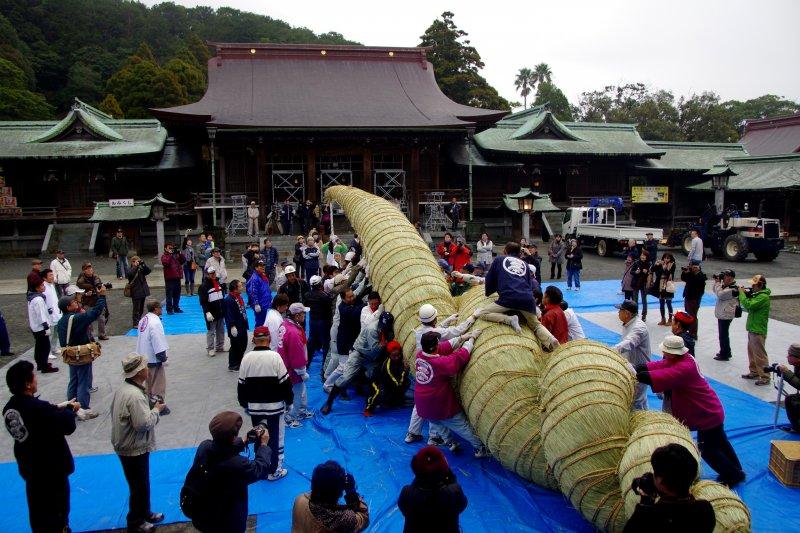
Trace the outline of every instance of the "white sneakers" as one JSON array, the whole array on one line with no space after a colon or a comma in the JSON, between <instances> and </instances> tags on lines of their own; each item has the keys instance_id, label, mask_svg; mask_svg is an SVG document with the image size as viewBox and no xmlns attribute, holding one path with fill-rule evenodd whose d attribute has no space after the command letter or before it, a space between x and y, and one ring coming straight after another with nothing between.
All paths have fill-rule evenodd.
<instances>
[{"instance_id":1,"label":"white sneakers","mask_svg":"<svg viewBox=\"0 0 800 533\"><path fill-rule=\"evenodd\" d=\"M288 473L287 469L283 468L279 466L275 471L274 473L268 475L267 480L270 481L276 481L286 476Z\"/></svg>"},{"instance_id":2,"label":"white sneakers","mask_svg":"<svg viewBox=\"0 0 800 533\"><path fill-rule=\"evenodd\" d=\"M207 353L208 357L214 357L216 353L214 350L208 350Z\"/></svg>"},{"instance_id":3,"label":"white sneakers","mask_svg":"<svg viewBox=\"0 0 800 533\"><path fill-rule=\"evenodd\" d=\"M56 360L57 358L57 356L56 355L51 353L48 357L49 360Z\"/></svg>"},{"instance_id":4,"label":"white sneakers","mask_svg":"<svg viewBox=\"0 0 800 533\"><path fill-rule=\"evenodd\" d=\"M84 409L82 408L78 410L77 415L78 420L85 421L96 418L99 416L97 412L93 411L90 409Z\"/></svg>"}]
</instances>

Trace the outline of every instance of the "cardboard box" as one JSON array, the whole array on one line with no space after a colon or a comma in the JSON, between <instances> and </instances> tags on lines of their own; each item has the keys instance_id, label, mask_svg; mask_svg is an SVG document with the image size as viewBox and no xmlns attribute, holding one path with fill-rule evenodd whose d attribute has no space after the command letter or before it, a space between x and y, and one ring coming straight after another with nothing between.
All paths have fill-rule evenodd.
<instances>
[{"instance_id":1,"label":"cardboard box","mask_svg":"<svg viewBox=\"0 0 800 533\"><path fill-rule=\"evenodd\" d=\"M770 471L784 484L791 487L800 487L800 441L775 440L771 442L769 465Z\"/></svg>"}]
</instances>

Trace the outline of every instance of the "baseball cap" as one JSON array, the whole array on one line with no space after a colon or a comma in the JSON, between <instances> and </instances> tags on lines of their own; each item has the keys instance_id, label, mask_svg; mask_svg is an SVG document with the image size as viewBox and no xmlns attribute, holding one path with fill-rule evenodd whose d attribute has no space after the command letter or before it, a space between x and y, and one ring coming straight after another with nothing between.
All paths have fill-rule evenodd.
<instances>
[{"instance_id":1,"label":"baseball cap","mask_svg":"<svg viewBox=\"0 0 800 533\"><path fill-rule=\"evenodd\" d=\"M288 311L290 315L298 314L299 313L303 312L307 312L309 309L299 302L295 302L289 306L289 310Z\"/></svg>"},{"instance_id":2,"label":"baseball cap","mask_svg":"<svg viewBox=\"0 0 800 533\"><path fill-rule=\"evenodd\" d=\"M659 348L662 352L678 355L682 355L687 353L690 351L685 346L683 338L675 335L669 335L664 338L664 340L660 343Z\"/></svg>"},{"instance_id":3,"label":"baseball cap","mask_svg":"<svg viewBox=\"0 0 800 533\"><path fill-rule=\"evenodd\" d=\"M75 300L73 296L62 296L58 301L58 306L61 311L64 312L66 311L71 302Z\"/></svg>"},{"instance_id":4,"label":"baseball cap","mask_svg":"<svg viewBox=\"0 0 800 533\"><path fill-rule=\"evenodd\" d=\"M466 263L462 268L468 272L470 274L474 272L474 265L470 263Z\"/></svg>"},{"instance_id":5,"label":"baseball cap","mask_svg":"<svg viewBox=\"0 0 800 533\"><path fill-rule=\"evenodd\" d=\"M345 261L352 261L355 256L355 252L353 251L348 251L345 255L344 257Z\"/></svg>"},{"instance_id":6,"label":"baseball cap","mask_svg":"<svg viewBox=\"0 0 800 533\"><path fill-rule=\"evenodd\" d=\"M91 262L86 262L82 264L82 270L86 270L85 269L93 266Z\"/></svg>"},{"instance_id":7,"label":"baseball cap","mask_svg":"<svg viewBox=\"0 0 800 533\"><path fill-rule=\"evenodd\" d=\"M68 296L73 296L76 294L80 294L85 293L85 290L80 288L75 285L68 285L68 286L65 290L65 294Z\"/></svg>"},{"instance_id":8,"label":"baseball cap","mask_svg":"<svg viewBox=\"0 0 800 533\"><path fill-rule=\"evenodd\" d=\"M626 300L621 303L613 305L615 308L628 311L635 315L638 314L638 304L631 300Z\"/></svg>"},{"instance_id":9,"label":"baseball cap","mask_svg":"<svg viewBox=\"0 0 800 533\"><path fill-rule=\"evenodd\" d=\"M212 265L209 265L206 269L207 272L210 273L214 273L216 272L216 268Z\"/></svg>"},{"instance_id":10,"label":"baseball cap","mask_svg":"<svg viewBox=\"0 0 800 533\"><path fill-rule=\"evenodd\" d=\"M289 265L285 267L284 272L286 274L296 273L296 270L294 266L290 265Z\"/></svg>"},{"instance_id":11,"label":"baseball cap","mask_svg":"<svg viewBox=\"0 0 800 533\"><path fill-rule=\"evenodd\" d=\"M696 320L693 316L683 311L679 311L673 316L673 320L677 321L686 326L690 325Z\"/></svg>"},{"instance_id":12,"label":"baseball cap","mask_svg":"<svg viewBox=\"0 0 800 533\"><path fill-rule=\"evenodd\" d=\"M721 274L724 276L729 276L733 278L735 278L736 275L734 270L730 269L726 269L721 272Z\"/></svg>"},{"instance_id":13,"label":"baseball cap","mask_svg":"<svg viewBox=\"0 0 800 533\"><path fill-rule=\"evenodd\" d=\"M380 316L378 322L378 331L383 332L387 340L393 340L394 335L393 330L394 320L394 316L389 311L384 311Z\"/></svg>"},{"instance_id":14,"label":"baseball cap","mask_svg":"<svg viewBox=\"0 0 800 533\"><path fill-rule=\"evenodd\" d=\"M253 334L253 338L263 338L268 337L271 335L269 329L265 326L259 326L254 329Z\"/></svg>"}]
</instances>

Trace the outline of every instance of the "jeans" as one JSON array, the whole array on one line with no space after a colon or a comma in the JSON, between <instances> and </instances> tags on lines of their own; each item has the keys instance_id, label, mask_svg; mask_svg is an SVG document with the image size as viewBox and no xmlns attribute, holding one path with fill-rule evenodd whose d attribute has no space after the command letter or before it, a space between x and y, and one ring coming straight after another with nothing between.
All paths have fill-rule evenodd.
<instances>
[{"instance_id":1,"label":"jeans","mask_svg":"<svg viewBox=\"0 0 800 533\"><path fill-rule=\"evenodd\" d=\"M307 411L308 404L307 399L307 392L305 382L301 381L299 383L293 384L294 401L289 412L285 415L289 419L299 419L299 415Z\"/></svg>"},{"instance_id":2,"label":"jeans","mask_svg":"<svg viewBox=\"0 0 800 533\"><path fill-rule=\"evenodd\" d=\"M41 371L49 367L48 357L50 354L50 343L49 330L44 330L37 332L32 332L35 340L34 353L34 359L36 363L37 370Z\"/></svg>"},{"instance_id":3,"label":"jeans","mask_svg":"<svg viewBox=\"0 0 800 533\"><path fill-rule=\"evenodd\" d=\"M580 288L580 276L581 270L579 269L567 268L567 285L570 289L573 285L573 279L575 288Z\"/></svg>"},{"instance_id":4,"label":"jeans","mask_svg":"<svg viewBox=\"0 0 800 533\"><path fill-rule=\"evenodd\" d=\"M194 291L189 289L193 289L195 282L195 273L196 271L191 268L191 263L186 263L183 268L184 276L184 283L187 290L190 294Z\"/></svg>"},{"instance_id":5,"label":"jeans","mask_svg":"<svg viewBox=\"0 0 800 533\"><path fill-rule=\"evenodd\" d=\"M141 526L147 520L150 515L150 491L149 468L149 453L145 453L137 456L119 456L125 477L129 487L130 498L129 499L129 511L127 515L127 524L128 528L133 528Z\"/></svg>"},{"instance_id":6,"label":"jeans","mask_svg":"<svg viewBox=\"0 0 800 533\"><path fill-rule=\"evenodd\" d=\"M166 305L168 313L181 309L179 305L181 293L181 279L172 279L170 280L165 280Z\"/></svg>"},{"instance_id":7,"label":"jeans","mask_svg":"<svg viewBox=\"0 0 800 533\"><path fill-rule=\"evenodd\" d=\"M562 275L562 264L560 263L551 263L551 270L550 279L554 279L556 276L556 268L557 270L557 278L560 279Z\"/></svg>"},{"instance_id":8,"label":"jeans","mask_svg":"<svg viewBox=\"0 0 800 533\"><path fill-rule=\"evenodd\" d=\"M648 385L640 383L635 384L635 391L633 405L633 410L648 410L647 394Z\"/></svg>"},{"instance_id":9,"label":"jeans","mask_svg":"<svg viewBox=\"0 0 800 533\"><path fill-rule=\"evenodd\" d=\"M435 421L440 425L450 430L460 436L467 441L476 449L482 447L482 444L475 434L462 411L454 416L443 420Z\"/></svg>"},{"instance_id":10,"label":"jeans","mask_svg":"<svg viewBox=\"0 0 800 533\"><path fill-rule=\"evenodd\" d=\"M648 293L646 287L641 287L633 291L633 301L638 304L639 302L639 297L641 294L641 313L642 317L646 316L647 312L647 299Z\"/></svg>"},{"instance_id":11,"label":"jeans","mask_svg":"<svg viewBox=\"0 0 800 533\"><path fill-rule=\"evenodd\" d=\"M26 480L26 493L28 506L30 527L33 533L42 533L61 532L67 530L69 523L70 499L70 489L68 477L57 476L53 477L43 477Z\"/></svg>"},{"instance_id":12,"label":"jeans","mask_svg":"<svg viewBox=\"0 0 800 533\"><path fill-rule=\"evenodd\" d=\"M663 320L665 317L665 304L669 313L670 320L673 315L672 298L659 298L660 313Z\"/></svg>"},{"instance_id":13,"label":"jeans","mask_svg":"<svg viewBox=\"0 0 800 533\"><path fill-rule=\"evenodd\" d=\"M216 319L211 322L206 322L207 328L206 341L207 351L213 351L211 350L222 351L224 348L225 331L224 324L224 320L221 316L219 319Z\"/></svg>"},{"instance_id":14,"label":"jeans","mask_svg":"<svg viewBox=\"0 0 800 533\"><path fill-rule=\"evenodd\" d=\"M238 368L246 350L248 342L247 331L237 331L238 335L235 337L229 336L230 342L228 366L231 369Z\"/></svg>"},{"instance_id":15,"label":"jeans","mask_svg":"<svg viewBox=\"0 0 800 533\"><path fill-rule=\"evenodd\" d=\"M89 388L91 387L92 375L92 363L78 366L74 365L69 365L69 378L67 394L67 400L76 399L83 409L89 409L90 397Z\"/></svg>"},{"instance_id":16,"label":"jeans","mask_svg":"<svg viewBox=\"0 0 800 533\"><path fill-rule=\"evenodd\" d=\"M116 261L116 273L118 278L126 278L129 270L128 257L122 255L118 255Z\"/></svg>"},{"instance_id":17,"label":"jeans","mask_svg":"<svg viewBox=\"0 0 800 533\"><path fill-rule=\"evenodd\" d=\"M720 350L719 355L722 358L732 358L729 334L729 330L732 322L732 320L728 320L718 319L718 329Z\"/></svg>"},{"instance_id":18,"label":"jeans","mask_svg":"<svg viewBox=\"0 0 800 533\"><path fill-rule=\"evenodd\" d=\"M710 429L697 431L698 446L701 456L712 469L717 472L723 481L738 481L744 478L744 474L743 469L737 456L725 433L723 424Z\"/></svg>"},{"instance_id":19,"label":"jeans","mask_svg":"<svg viewBox=\"0 0 800 533\"><path fill-rule=\"evenodd\" d=\"M286 236L291 234L291 221L290 219L282 218L281 221L282 228L283 230L282 234Z\"/></svg>"},{"instance_id":20,"label":"jeans","mask_svg":"<svg viewBox=\"0 0 800 533\"><path fill-rule=\"evenodd\" d=\"M271 452L270 463L268 473L273 474L278 468L282 466L284 460L285 424L285 420L283 414L277 414L273 415L251 415L252 426L255 426L260 423L266 425L269 433L268 444Z\"/></svg>"}]
</instances>

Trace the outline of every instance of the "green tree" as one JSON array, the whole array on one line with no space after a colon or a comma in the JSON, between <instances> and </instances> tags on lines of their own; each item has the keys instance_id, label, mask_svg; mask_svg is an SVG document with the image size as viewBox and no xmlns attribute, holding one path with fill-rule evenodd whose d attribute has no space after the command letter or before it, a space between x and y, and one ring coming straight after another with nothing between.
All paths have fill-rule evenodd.
<instances>
[{"instance_id":1,"label":"green tree","mask_svg":"<svg viewBox=\"0 0 800 533\"><path fill-rule=\"evenodd\" d=\"M207 73L206 65L211 56L208 47L199 37L196 33L192 32L185 41L189 52L194 56L205 76Z\"/></svg>"},{"instance_id":2,"label":"green tree","mask_svg":"<svg viewBox=\"0 0 800 533\"><path fill-rule=\"evenodd\" d=\"M25 72L9 60L0 57L0 120L35 120L52 118L54 110L46 101L44 97L27 89L28 81Z\"/></svg>"},{"instance_id":3,"label":"green tree","mask_svg":"<svg viewBox=\"0 0 800 533\"><path fill-rule=\"evenodd\" d=\"M534 106L542 105L548 102L551 111L556 118L562 121L571 121L573 118L572 111L572 107L563 92L556 86L550 82L539 82L537 90L536 97L533 103Z\"/></svg>"},{"instance_id":4,"label":"green tree","mask_svg":"<svg viewBox=\"0 0 800 533\"><path fill-rule=\"evenodd\" d=\"M533 71L529 68L525 67L520 69L515 79L515 86L517 90L524 99L523 107L527 109L527 97L532 93L532 88L535 84Z\"/></svg>"},{"instance_id":5,"label":"green tree","mask_svg":"<svg viewBox=\"0 0 800 533\"><path fill-rule=\"evenodd\" d=\"M28 81L24 72L17 65L6 59L0 57L0 85L9 89L22 90L26 89Z\"/></svg>"},{"instance_id":6,"label":"green tree","mask_svg":"<svg viewBox=\"0 0 800 533\"><path fill-rule=\"evenodd\" d=\"M800 112L800 103L792 101L776 95L771 94L767 94L762 96L744 101L731 100L723 103L723 107L730 113L734 126L738 128L746 119L753 119L772 118L780 116L792 115Z\"/></svg>"},{"instance_id":7,"label":"green tree","mask_svg":"<svg viewBox=\"0 0 800 533\"><path fill-rule=\"evenodd\" d=\"M29 58L31 54L29 47L21 40L13 26L6 17L0 14L0 58L8 60L23 72L25 83L25 88L32 89L35 87L35 74Z\"/></svg>"},{"instance_id":8,"label":"green tree","mask_svg":"<svg viewBox=\"0 0 800 533\"><path fill-rule=\"evenodd\" d=\"M733 122L731 114L720 102L719 96L712 92L704 92L700 95L694 94L689 98L681 98L678 106L680 114L680 127L686 141L725 142L735 142L738 138L738 134Z\"/></svg>"},{"instance_id":9,"label":"green tree","mask_svg":"<svg viewBox=\"0 0 800 533\"><path fill-rule=\"evenodd\" d=\"M174 73L160 67L154 62L135 57L109 79L107 86L108 92L116 98L125 116L129 118L145 118L151 116L147 108L158 107L168 107L188 103L186 90Z\"/></svg>"},{"instance_id":10,"label":"green tree","mask_svg":"<svg viewBox=\"0 0 800 533\"><path fill-rule=\"evenodd\" d=\"M122 110L117 100L113 94L107 94L98 106L98 109L110 115L115 119L120 119L125 118Z\"/></svg>"},{"instance_id":11,"label":"green tree","mask_svg":"<svg viewBox=\"0 0 800 533\"><path fill-rule=\"evenodd\" d=\"M549 66L545 63L539 63L534 67L533 72L533 79L536 84L545 83L552 83L552 72Z\"/></svg>"},{"instance_id":12,"label":"green tree","mask_svg":"<svg viewBox=\"0 0 800 533\"><path fill-rule=\"evenodd\" d=\"M186 60L178 58L173 58L164 65L164 69L172 73L186 90L188 101L193 102L199 100L205 92L206 86L206 79L202 71L198 67L193 55L189 55L191 63Z\"/></svg>"},{"instance_id":13,"label":"green tree","mask_svg":"<svg viewBox=\"0 0 800 533\"><path fill-rule=\"evenodd\" d=\"M68 106L76 97L86 102L96 103L100 100L103 94L103 84L100 75L90 66L80 61L73 64L70 68L68 74L68 80L58 99L58 107L63 108Z\"/></svg>"},{"instance_id":14,"label":"green tree","mask_svg":"<svg viewBox=\"0 0 800 533\"><path fill-rule=\"evenodd\" d=\"M445 12L432 23L421 37L420 46L432 47L428 58L432 64L437 81L443 93L456 102L467 105L492 109L510 109L509 103L478 73L484 66L479 54L466 37L467 33L457 28L453 20L454 15L450 12Z\"/></svg>"}]
</instances>

